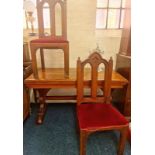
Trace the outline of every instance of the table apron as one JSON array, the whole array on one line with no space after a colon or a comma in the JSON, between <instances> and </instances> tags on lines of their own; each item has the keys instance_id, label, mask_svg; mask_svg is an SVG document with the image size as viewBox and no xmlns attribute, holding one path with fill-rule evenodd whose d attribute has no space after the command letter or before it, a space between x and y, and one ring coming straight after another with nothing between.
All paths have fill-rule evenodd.
<instances>
[{"instance_id":1,"label":"table apron","mask_svg":"<svg viewBox=\"0 0 155 155\"><path fill-rule=\"evenodd\" d=\"M29 88L39 89L43 89L46 88L44 89L48 88L46 89L50 88L48 89L53 88L64 88L68 89L72 88L76 88L76 84L74 83L63 83L59 82L61 83L25 83L25 86ZM112 84L111 88L122 88L128 84L124 82L112 82ZM86 86L84 87L90 87L90 84L88 83L83 84ZM99 85L99 87L102 87L102 85Z\"/></svg>"}]
</instances>

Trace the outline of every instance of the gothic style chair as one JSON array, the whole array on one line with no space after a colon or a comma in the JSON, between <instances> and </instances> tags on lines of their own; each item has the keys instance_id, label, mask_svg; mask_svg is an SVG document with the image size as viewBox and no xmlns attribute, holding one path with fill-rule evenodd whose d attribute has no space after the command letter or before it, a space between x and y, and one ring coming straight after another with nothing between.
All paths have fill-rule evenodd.
<instances>
[{"instance_id":1,"label":"gothic style chair","mask_svg":"<svg viewBox=\"0 0 155 155\"><path fill-rule=\"evenodd\" d=\"M36 53L37 49L40 49L41 63L42 69L45 69L44 56L43 48L44 49L62 49L64 53L64 71L65 77L68 77L69 75L69 43L67 40L67 25L66 4L66 0L37 0L37 9L38 19L39 35L39 39L32 40L30 43L31 52L32 62L32 67L35 79L36 78L38 78L37 64L36 57ZM57 35L56 30L55 14L56 5L59 5L61 9L61 26L62 30L61 31L61 35ZM43 13L44 7L46 8L50 7L49 8L50 20L50 35L48 36L46 35L44 21L44 17ZM47 7L46 3L47 5L48 3L48 7Z\"/></svg>"},{"instance_id":2,"label":"gothic style chair","mask_svg":"<svg viewBox=\"0 0 155 155\"><path fill-rule=\"evenodd\" d=\"M112 106L110 102L111 102L111 87L112 71L113 61L111 57L109 61L108 61L102 58L99 53L95 52L94 52L87 59L82 62L81 62L80 58L78 59L77 64L77 113L78 125L80 129L80 155L85 155L86 153L86 144L88 136L92 133L97 131L114 130L119 130L120 132L120 139L118 151L117 155L123 155L123 153L127 136L128 128L128 122L123 115ZM84 83L84 69L86 64L90 64L91 68L91 78L90 82L91 90L91 95L89 96L84 96L84 90L83 92L85 86ZM98 76L98 68L100 64L104 64L105 68L103 80L99 79ZM99 88L103 90L103 95L98 97L97 93L97 89Z\"/></svg>"}]
</instances>

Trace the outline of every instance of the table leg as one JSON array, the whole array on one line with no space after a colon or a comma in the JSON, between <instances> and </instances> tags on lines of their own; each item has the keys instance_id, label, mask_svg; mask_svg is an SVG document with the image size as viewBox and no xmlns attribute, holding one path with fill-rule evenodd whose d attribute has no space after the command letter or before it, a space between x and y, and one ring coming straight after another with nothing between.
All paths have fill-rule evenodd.
<instances>
[{"instance_id":1,"label":"table leg","mask_svg":"<svg viewBox=\"0 0 155 155\"><path fill-rule=\"evenodd\" d=\"M46 110L46 106L47 106L45 101L46 97L47 92L48 94L49 89L38 89L39 95L39 105L40 103L39 107L37 119L37 124L42 124L43 122L43 121L45 114Z\"/></svg>"}]
</instances>

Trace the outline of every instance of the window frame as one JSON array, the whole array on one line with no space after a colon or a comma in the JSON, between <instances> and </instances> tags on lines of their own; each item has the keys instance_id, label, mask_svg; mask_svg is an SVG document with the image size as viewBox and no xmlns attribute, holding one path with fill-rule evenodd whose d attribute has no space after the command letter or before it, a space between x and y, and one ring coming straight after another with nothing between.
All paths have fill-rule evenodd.
<instances>
[{"instance_id":1,"label":"window frame","mask_svg":"<svg viewBox=\"0 0 155 155\"><path fill-rule=\"evenodd\" d=\"M101 9L102 10L106 10L107 11L106 20L105 27L103 28L97 28L96 24L95 26L96 30L118 30L123 29L123 25L121 28L122 13L124 11L125 13L125 5L123 8L123 0L119 0L122 1L120 3L120 7L110 7L109 5L109 1L111 0L107 0L107 6L105 7L98 7L96 2L96 17L97 15L97 10ZM109 15L108 17L109 14L109 10L119 10L120 11L119 16L119 22L118 20L119 23L117 28L108 28L108 23ZM96 19L96 23L95 24L97 23L97 17ZM124 22L124 19L123 20Z\"/></svg>"}]
</instances>

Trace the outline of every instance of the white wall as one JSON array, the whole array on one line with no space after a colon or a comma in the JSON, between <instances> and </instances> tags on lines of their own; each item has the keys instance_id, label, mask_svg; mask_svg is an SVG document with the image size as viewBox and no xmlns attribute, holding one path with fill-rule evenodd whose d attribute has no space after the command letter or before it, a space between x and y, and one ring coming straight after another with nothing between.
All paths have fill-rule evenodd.
<instances>
[{"instance_id":1,"label":"white wall","mask_svg":"<svg viewBox=\"0 0 155 155\"><path fill-rule=\"evenodd\" d=\"M70 48L70 67L76 67L76 61L79 56L83 59L87 57L89 55L89 51L90 51L96 48L96 43L98 43L100 48L104 53L105 58L110 58L108 57L112 56L114 61L114 66L115 68L116 54L117 52L118 54L120 44L121 34L121 30L96 30L95 28L96 6L96 0L77 0L79 1L68 0L67 3L67 32ZM63 67L63 54L61 50L56 50L61 52L48 52L52 50L48 50L45 53L46 67ZM39 62L38 66L40 66L40 61L37 62ZM40 60L39 58L38 56L38 60Z\"/></svg>"}]
</instances>

